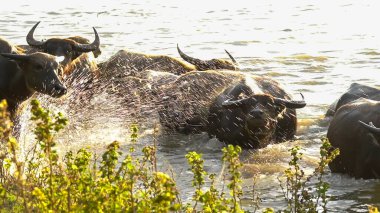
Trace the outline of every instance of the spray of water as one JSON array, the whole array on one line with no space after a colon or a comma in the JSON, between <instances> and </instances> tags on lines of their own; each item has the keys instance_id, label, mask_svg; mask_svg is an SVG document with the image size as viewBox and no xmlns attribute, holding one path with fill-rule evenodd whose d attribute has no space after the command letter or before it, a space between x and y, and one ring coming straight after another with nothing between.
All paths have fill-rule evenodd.
<instances>
[{"instance_id":1,"label":"spray of water","mask_svg":"<svg viewBox=\"0 0 380 213\"><path fill-rule=\"evenodd\" d=\"M62 112L69 120L68 126L61 132L57 136L57 141L63 151L78 147L102 148L107 144L115 140L128 143L129 126L134 123L138 123L142 130L152 128L154 124L158 122L156 114L154 113L158 103L156 90L162 83L166 83L172 78L162 78L165 74L152 71L145 71L147 78L139 78L132 75L121 75L132 68L126 69L123 64L114 64L115 70L119 75L107 73L107 75L84 60L83 63L77 63L65 78L64 82L68 90L67 94L63 97L57 99L41 94L36 94L34 98L39 100L42 106L53 112ZM30 120L30 111L29 104L27 101L20 114L20 140L26 150L32 146L33 136L32 132L33 126Z\"/></svg>"}]
</instances>

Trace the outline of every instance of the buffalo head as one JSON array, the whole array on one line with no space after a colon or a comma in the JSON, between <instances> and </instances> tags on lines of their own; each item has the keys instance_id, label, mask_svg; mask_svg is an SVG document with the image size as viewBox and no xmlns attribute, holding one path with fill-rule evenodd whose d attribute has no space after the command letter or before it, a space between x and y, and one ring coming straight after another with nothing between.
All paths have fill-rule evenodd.
<instances>
[{"instance_id":1,"label":"buffalo head","mask_svg":"<svg viewBox=\"0 0 380 213\"><path fill-rule=\"evenodd\" d=\"M305 100L299 101L295 101L274 97L269 94L254 94L245 84L239 84L220 97L218 103L210 108L210 115L209 122L212 128L217 130L210 130L218 139L227 143L240 145L240 146L248 148L258 148L265 147L269 143L276 138L275 135L279 116L280 117L284 113L286 108L294 109L298 108L302 108L306 106ZM246 97L238 99L243 93Z\"/></svg>"},{"instance_id":2,"label":"buffalo head","mask_svg":"<svg viewBox=\"0 0 380 213\"><path fill-rule=\"evenodd\" d=\"M182 52L177 43L177 49L181 57L182 58L189 63L194 65L195 66L197 70L201 71L208 70L227 69L228 70L238 70L238 65L236 61L228 51L226 49L225 51L228 55L231 58L232 62L227 60L220 59L202 60L195 58L189 56Z\"/></svg>"},{"instance_id":3,"label":"buffalo head","mask_svg":"<svg viewBox=\"0 0 380 213\"><path fill-rule=\"evenodd\" d=\"M59 56L64 56L64 60L61 63L64 65L66 65L76 58L81 54L85 52L98 51L100 43L99 36L95 28L93 28L95 36L95 40L89 44L84 44L76 39L72 37L67 39L53 38L49 39L45 41L39 41L34 38L34 32L36 28L40 22L37 22L32 28L29 32L26 38L27 42L30 46L35 47L42 50L43 52L48 53L52 55Z\"/></svg>"},{"instance_id":4,"label":"buffalo head","mask_svg":"<svg viewBox=\"0 0 380 213\"><path fill-rule=\"evenodd\" d=\"M56 57L45 53L38 52L28 55L9 54L3 53L1 54L2 56L15 61L19 65L24 82L23 85L25 85L26 89L25 93L31 93L38 92L49 95L53 97L60 97L66 93L67 89L61 82L56 74L59 72L60 66L56 61ZM15 85L12 87L24 87L19 85ZM20 90L23 88L14 88ZM17 84L17 81L12 83Z\"/></svg>"}]
</instances>

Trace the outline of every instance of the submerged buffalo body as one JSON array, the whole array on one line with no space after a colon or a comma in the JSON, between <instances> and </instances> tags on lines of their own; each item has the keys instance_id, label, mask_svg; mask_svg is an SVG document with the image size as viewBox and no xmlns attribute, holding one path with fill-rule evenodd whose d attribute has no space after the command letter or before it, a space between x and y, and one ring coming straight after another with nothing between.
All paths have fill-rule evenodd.
<instances>
[{"instance_id":1,"label":"submerged buffalo body","mask_svg":"<svg viewBox=\"0 0 380 213\"><path fill-rule=\"evenodd\" d=\"M380 137L379 130L373 126L380 126L380 102L363 98L359 98L338 108L330 124L327 135L328 138L333 147L340 149L340 153L329 165L332 172L345 173L358 178L380 178L380 147L379 143ZM373 125L367 125L372 122L373 122Z\"/></svg>"},{"instance_id":2,"label":"submerged buffalo body","mask_svg":"<svg viewBox=\"0 0 380 213\"><path fill-rule=\"evenodd\" d=\"M11 114L13 116L19 104L26 100L36 92L37 92L49 95L53 97L60 97L66 93L66 88L60 81L57 75L59 67L54 56L44 53L35 53L28 55L22 55L6 53L1 53L0 60L0 99L6 99L8 103Z\"/></svg>"},{"instance_id":3,"label":"submerged buffalo body","mask_svg":"<svg viewBox=\"0 0 380 213\"><path fill-rule=\"evenodd\" d=\"M334 116L335 112L341 107L346 104L356 100L360 98L366 98L368 99L380 101L380 90L376 88L357 83L352 83L354 84L351 84L348 90L336 101L330 106L326 114L326 116Z\"/></svg>"},{"instance_id":4,"label":"submerged buffalo body","mask_svg":"<svg viewBox=\"0 0 380 213\"><path fill-rule=\"evenodd\" d=\"M164 101L159 111L161 123L167 127L184 133L204 131L208 132L210 136L215 136L220 140L229 144L236 144L246 148L256 148L265 147L268 143L292 138L296 131L297 120L295 109L304 107L306 105L304 101L291 101L289 95L280 87L278 83L268 78L259 76L226 71L214 72L216 71L204 71L202 72L192 72L179 77L167 91L163 97Z\"/></svg>"}]
</instances>

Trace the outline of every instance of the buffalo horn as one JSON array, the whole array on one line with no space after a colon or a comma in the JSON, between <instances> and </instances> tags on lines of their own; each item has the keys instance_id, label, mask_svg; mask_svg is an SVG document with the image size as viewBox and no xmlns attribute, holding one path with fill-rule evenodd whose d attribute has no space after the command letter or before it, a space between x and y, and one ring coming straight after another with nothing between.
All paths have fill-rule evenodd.
<instances>
[{"instance_id":1,"label":"buffalo horn","mask_svg":"<svg viewBox=\"0 0 380 213\"><path fill-rule=\"evenodd\" d=\"M95 40L90 44L81 44L77 43L75 44L75 48L77 51L84 52L88 52L93 51L99 48L100 42L99 36L95 28L93 26L93 28L95 35Z\"/></svg>"},{"instance_id":2,"label":"buffalo horn","mask_svg":"<svg viewBox=\"0 0 380 213\"><path fill-rule=\"evenodd\" d=\"M304 97L302 93L300 93L302 98L302 101L298 101L288 100L280 98L274 98L274 100L275 104L280 105L282 105L288 108L292 108L294 109L298 108L302 108L306 106L306 104L304 100Z\"/></svg>"},{"instance_id":3,"label":"buffalo horn","mask_svg":"<svg viewBox=\"0 0 380 213\"><path fill-rule=\"evenodd\" d=\"M237 62L231 54L226 50L225 51L228 55L234 64L237 64Z\"/></svg>"},{"instance_id":4,"label":"buffalo horn","mask_svg":"<svg viewBox=\"0 0 380 213\"><path fill-rule=\"evenodd\" d=\"M182 52L179 47L177 43L177 48L178 52L181 57L182 58L186 61L192 64L200 67L205 66L207 67L208 66L207 62L202 60L191 57Z\"/></svg>"},{"instance_id":5,"label":"buffalo horn","mask_svg":"<svg viewBox=\"0 0 380 213\"><path fill-rule=\"evenodd\" d=\"M372 133L376 134L380 134L380 128L375 127L371 121L369 124L364 123L364 122L359 120L358 122L364 127L370 131Z\"/></svg>"},{"instance_id":6,"label":"buffalo horn","mask_svg":"<svg viewBox=\"0 0 380 213\"><path fill-rule=\"evenodd\" d=\"M31 29L27 35L26 40L29 45L35 47L39 47L43 46L45 42L35 40L33 34L34 36L34 32L37 26L39 25L40 21L36 23Z\"/></svg>"},{"instance_id":7,"label":"buffalo horn","mask_svg":"<svg viewBox=\"0 0 380 213\"><path fill-rule=\"evenodd\" d=\"M2 54L2 56L10 59L19 60L28 60L30 58L29 55L24 55L14 54L4 53L0 53L1 56Z\"/></svg>"}]
</instances>

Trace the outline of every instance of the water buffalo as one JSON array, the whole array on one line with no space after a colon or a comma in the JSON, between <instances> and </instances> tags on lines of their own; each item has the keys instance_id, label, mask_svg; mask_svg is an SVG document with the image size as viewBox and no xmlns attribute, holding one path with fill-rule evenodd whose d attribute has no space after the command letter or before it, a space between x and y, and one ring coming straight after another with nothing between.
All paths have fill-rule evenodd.
<instances>
[{"instance_id":1,"label":"water buffalo","mask_svg":"<svg viewBox=\"0 0 380 213\"><path fill-rule=\"evenodd\" d=\"M167 72L172 73L178 75L186 73L191 71L216 70L220 70L224 69L231 70L237 70L236 62L234 58L226 51L233 61L233 63L226 60L220 59L214 59L206 61L199 60L186 55L181 51L177 44L177 48L182 58L191 64L185 63L175 58L169 56L161 55L152 55L140 53L133 52L125 50L121 50L119 51L109 59L103 63L99 64L100 69L99 73L105 75L112 76L119 75L140 77L144 77L145 73L141 71L149 70L153 70Z\"/></svg>"},{"instance_id":2,"label":"water buffalo","mask_svg":"<svg viewBox=\"0 0 380 213\"><path fill-rule=\"evenodd\" d=\"M380 101L380 90L376 88L357 83L352 83L347 91L341 95L341 97L330 106L326 114L326 116L334 116L335 113L339 108L348 103L356 100L360 98L366 98L368 99Z\"/></svg>"},{"instance_id":3,"label":"water buffalo","mask_svg":"<svg viewBox=\"0 0 380 213\"><path fill-rule=\"evenodd\" d=\"M359 178L369 179L372 178L380 178L380 146L378 142L380 138L379 129L373 126L380 126L380 101L377 101L364 98L360 98L338 108L331 122L327 133L327 137L334 148L340 148L340 153L329 165L332 172L343 173ZM373 124L368 125L371 121Z\"/></svg>"},{"instance_id":4,"label":"water buffalo","mask_svg":"<svg viewBox=\"0 0 380 213\"><path fill-rule=\"evenodd\" d=\"M191 57L182 52L177 43L177 49L180 56L186 61L194 65L196 70L200 71L209 70L218 70L222 69L231 70L239 70L237 62L227 50L225 50L225 51L228 55L232 61L233 62L231 62L227 60L219 59L203 60Z\"/></svg>"},{"instance_id":5,"label":"water buffalo","mask_svg":"<svg viewBox=\"0 0 380 213\"><path fill-rule=\"evenodd\" d=\"M45 53L38 53L40 52L27 55L25 55L6 53L0 53L0 100L6 99L8 103L10 112L13 118L14 116L18 105L29 98L36 92L37 92L49 95L53 97L60 97L66 93L66 89L59 79L57 73L60 66L56 61L56 57Z\"/></svg>"},{"instance_id":6,"label":"water buffalo","mask_svg":"<svg viewBox=\"0 0 380 213\"><path fill-rule=\"evenodd\" d=\"M279 84L271 79L264 77L236 72L226 71L198 71L182 75L166 89L166 93L162 95L163 100L159 110L160 120L163 125L170 129L185 133L194 132L208 132L210 136L216 136L219 140L229 144L236 144L246 148L258 148L265 147L269 142L291 139L294 135L296 131L297 120L295 109L305 107L306 103L303 101L292 101L289 95L281 88Z\"/></svg>"},{"instance_id":7,"label":"water buffalo","mask_svg":"<svg viewBox=\"0 0 380 213\"><path fill-rule=\"evenodd\" d=\"M83 53L89 52L93 52L96 57L100 52L99 48L100 44L99 36L95 28L93 28L95 36L95 40L90 44L87 39L77 36L63 39L59 38L51 38L45 41L39 41L34 38L34 32L36 28L40 22L37 22L32 28L27 35L26 39L28 44L32 47L37 49L28 50L33 52L38 51L44 52L52 55L59 56L64 56L64 60L60 63L64 66L68 64Z\"/></svg>"}]
</instances>

